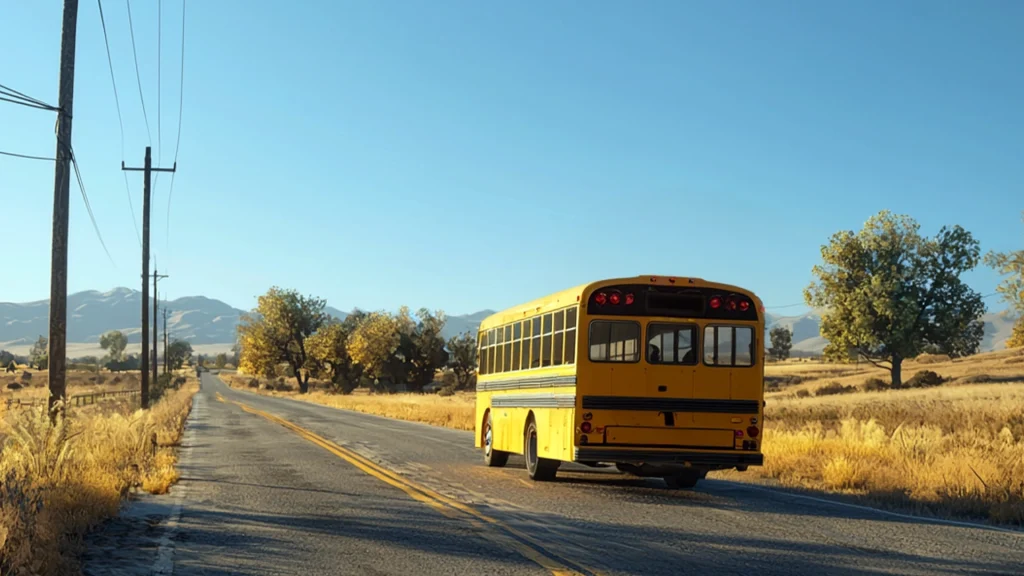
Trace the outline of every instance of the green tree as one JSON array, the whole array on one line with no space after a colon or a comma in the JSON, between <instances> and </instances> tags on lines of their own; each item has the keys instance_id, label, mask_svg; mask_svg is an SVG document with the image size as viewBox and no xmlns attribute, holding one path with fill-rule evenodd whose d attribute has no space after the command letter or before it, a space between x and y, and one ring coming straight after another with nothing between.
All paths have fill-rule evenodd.
<instances>
[{"instance_id":1,"label":"green tree","mask_svg":"<svg viewBox=\"0 0 1024 576\"><path fill-rule=\"evenodd\" d=\"M330 381L334 391L349 395L357 386L362 375L362 367L354 362L348 350L349 340L362 318L362 314L348 316L344 321L331 320L306 340L306 347L311 360L311 369L315 377Z\"/></svg>"},{"instance_id":2,"label":"green tree","mask_svg":"<svg viewBox=\"0 0 1024 576\"><path fill-rule=\"evenodd\" d=\"M366 314L350 336L348 341L347 350L353 362L359 365L365 375L376 382L390 379L389 363L393 358L401 342L400 326L397 318L389 314L381 312L374 312Z\"/></svg>"},{"instance_id":3,"label":"green tree","mask_svg":"<svg viewBox=\"0 0 1024 576\"><path fill-rule=\"evenodd\" d=\"M958 226L942 228L934 238L921 237L918 225L913 219L883 211L871 218L860 232L844 231L835 234L821 250L823 263L812 268L816 280L805 291L806 304L824 310L820 332L829 341L824 353L828 359L847 361L851 350L875 365L890 370L893 387L902 385L901 367L904 359L913 357L930 344L951 355L964 355L976 352L983 336L983 323L979 320L985 309L980 295L961 281L960 275L976 267L980 258L979 244L970 233Z\"/></svg>"},{"instance_id":4,"label":"green tree","mask_svg":"<svg viewBox=\"0 0 1024 576\"><path fill-rule=\"evenodd\" d=\"M40 370L44 370L48 368L48 339L40 334L38 339L33 345L30 351L30 365L34 365Z\"/></svg>"},{"instance_id":5,"label":"green tree","mask_svg":"<svg viewBox=\"0 0 1024 576\"><path fill-rule=\"evenodd\" d=\"M437 371L447 365L449 357L442 331L447 319L443 310L432 313L426 309L420 309L416 315L418 321L413 321L408 315L408 310L403 308L401 313L404 318L399 324L407 328L401 331L402 336L399 350L400 356L404 364L404 380L413 391L421 392L424 387L432 382Z\"/></svg>"},{"instance_id":6,"label":"green tree","mask_svg":"<svg viewBox=\"0 0 1024 576\"><path fill-rule=\"evenodd\" d=\"M101 335L99 342L102 349L106 351L111 361L116 362L121 362L123 358L123 354L127 346L128 342L126 336L121 332L116 330L112 330Z\"/></svg>"},{"instance_id":7,"label":"green tree","mask_svg":"<svg viewBox=\"0 0 1024 576\"><path fill-rule=\"evenodd\" d=\"M447 347L449 354L448 365L455 377L457 388L466 389L469 385L477 367L477 339L470 331L448 340Z\"/></svg>"},{"instance_id":8,"label":"green tree","mask_svg":"<svg viewBox=\"0 0 1024 576\"><path fill-rule=\"evenodd\" d=\"M179 370L193 354L193 350L191 346L187 341L179 340L173 340L165 352L165 359L170 370Z\"/></svg>"},{"instance_id":9,"label":"green tree","mask_svg":"<svg viewBox=\"0 0 1024 576\"><path fill-rule=\"evenodd\" d=\"M985 256L985 263L997 271L1004 278L997 288L1003 299L1011 308L1018 318L1013 328L1013 332L1005 345L1009 348L1024 347L1024 249L999 253L991 251Z\"/></svg>"},{"instance_id":10,"label":"green tree","mask_svg":"<svg viewBox=\"0 0 1024 576\"><path fill-rule=\"evenodd\" d=\"M228 358L226 353L218 353L215 359L215 365L217 369L223 369L227 364Z\"/></svg>"},{"instance_id":11,"label":"green tree","mask_svg":"<svg viewBox=\"0 0 1024 576\"><path fill-rule=\"evenodd\" d=\"M306 348L306 339L316 332L326 321L328 317L324 311L325 301L319 298L302 296L295 291L273 287L264 295L259 297L257 308L250 314L244 314L237 329L242 347L240 367L245 372L257 375L272 375L277 363L287 363L297 381L300 393L308 392L309 370L304 370L310 362Z\"/></svg>"},{"instance_id":12,"label":"green tree","mask_svg":"<svg viewBox=\"0 0 1024 576\"><path fill-rule=\"evenodd\" d=\"M777 360L780 361L787 359L789 357L792 346L792 332L789 328L782 326L776 326L769 331L771 346L768 353Z\"/></svg>"}]
</instances>

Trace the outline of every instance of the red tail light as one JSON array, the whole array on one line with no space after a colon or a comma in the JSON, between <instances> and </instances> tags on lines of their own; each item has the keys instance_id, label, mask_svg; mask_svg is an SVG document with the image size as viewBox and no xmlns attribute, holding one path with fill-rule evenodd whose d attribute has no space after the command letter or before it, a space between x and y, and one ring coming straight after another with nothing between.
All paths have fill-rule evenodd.
<instances>
[{"instance_id":1,"label":"red tail light","mask_svg":"<svg viewBox=\"0 0 1024 576\"><path fill-rule=\"evenodd\" d=\"M599 305L603 305L607 302L608 298L606 294L602 292L603 293L598 293L595 297L595 302Z\"/></svg>"},{"instance_id":2,"label":"red tail light","mask_svg":"<svg viewBox=\"0 0 1024 576\"><path fill-rule=\"evenodd\" d=\"M757 437L759 433L759 429L755 426L751 426L747 428L747 435L752 438Z\"/></svg>"},{"instance_id":3,"label":"red tail light","mask_svg":"<svg viewBox=\"0 0 1024 576\"><path fill-rule=\"evenodd\" d=\"M586 421L582 423L580 428L583 433L588 434L592 431L592 426L591 422L587 421Z\"/></svg>"},{"instance_id":4,"label":"red tail light","mask_svg":"<svg viewBox=\"0 0 1024 576\"><path fill-rule=\"evenodd\" d=\"M709 304L712 309L718 309L722 306L722 301L721 297L716 295L717 296L712 296L709 300Z\"/></svg>"},{"instance_id":5,"label":"red tail light","mask_svg":"<svg viewBox=\"0 0 1024 576\"><path fill-rule=\"evenodd\" d=\"M630 293L627 293L625 297L625 304L627 305L631 305L634 303L635 299L634 294Z\"/></svg>"},{"instance_id":6,"label":"red tail light","mask_svg":"<svg viewBox=\"0 0 1024 576\"><path fill-rule=\"evenodd\" d=\"M616 292L612 292L609 296L609 302L613 305L618 305L621 301L621 297L620 293Z\"/></svg>"},{"instance_id":7,"label":"red tail light","mask_svg":"<svg viewBox=\"0 0 1024 576\"><path fill-rule=\"evenodd\" d=\"M741 302L740 300L739 306L740 310L745 312L749 310L750 306L750 302L746 300L742 300Z\"/></svg>"}]
</instances>

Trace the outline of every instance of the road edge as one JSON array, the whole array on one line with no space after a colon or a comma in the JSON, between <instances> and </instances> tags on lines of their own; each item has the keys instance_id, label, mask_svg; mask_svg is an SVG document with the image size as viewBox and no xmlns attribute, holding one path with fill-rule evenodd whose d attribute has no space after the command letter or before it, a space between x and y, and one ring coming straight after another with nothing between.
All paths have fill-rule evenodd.
<instances>
[{"instance_id":1,"label":"road edge","mask_svg":"<svg viewBox=\"0 0 1024 576\"><path fill-rule=\"evenodd\" d=\"M188 480L179 480L171 489L173 501L170 513L165 522L165 528L158 542L157 557L150 570L150 574L169 575L173 574L173 556L175 549L174 537L179 530L182 506L188 492ZM182 446L179 453L178 466L191 459L192 448L196 430L194 426L197 416L204 401L202 394L202 384L200 380L200 390L193 396L191 409L184 425L184 431L182 437Z\"/></svg>"}]
</instances>

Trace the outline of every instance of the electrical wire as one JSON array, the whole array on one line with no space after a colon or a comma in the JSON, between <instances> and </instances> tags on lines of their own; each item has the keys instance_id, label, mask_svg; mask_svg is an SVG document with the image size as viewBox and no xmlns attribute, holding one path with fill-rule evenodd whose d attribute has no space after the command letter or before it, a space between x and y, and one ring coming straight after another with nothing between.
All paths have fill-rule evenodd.
<instances>
[{"instance_id":1,"label":"electrical wire","mask_svg":"<svg viewBox=\"0 0 1024 576\"><path fill-rule=\"evenodd\" d=\"M179 115L174 156L174 163L175 169L177 161L180 143L183 109L183 91L184 69L185 43L185 6L186 0L182 0L182 22L181 45L180 71L179 88ZM169 188L168 201L168 207L166 213L165 240L166 245L169 249L169 237L170 219L171 201L173 193L176 171L171 173L171 180Z\"/></svg>"},{"instance_id":2,"label":"electrical wire","mask_svg":"<svg viewBox=\"0 0 1024 576\"><path fill-rule=\"evenodd\" d=\"M141 83L141 78L139 70L135 40L129 0L126 0L130 32L138 87L140 99L144 116L147 132L147 138L151 146L151 134L146 111Z\"/></svg>"},{"instance_id":3,"label":"electrical wire","mask_svg":"<svg viewBox=\"0 0 1024 576\"><path fill-rule=\"evenodd\" d=\"M26 159L36 160L51 161L55 161L56 159L52 157L48 157L28 155L21 154L2 151L0 151L0 155Z\"/></svg>"},{"instance_id":4,"label":"electrical wire","mask_svg":"<svg viewBox=\"0 0 1024 576\"><path fill-rule=\"evenodd\" d=\"M87 212L97 236L103 249L112 265L116 268L116 264L113 259L104 241L92 210L80 171L80 168L72 147L65 144L64 145L68 152L78 183L79 187Z\"/></svg>"},{"instance_id":5,"label":"electrical wire","mask_svg":"<svg viewBox=\"0 0 1024 576\"><path fill-rule=\"evenodd\" d=\"M23 101L19 99L14 99L0 96L0 101L5 101L24 106L34 108L50 111L56 111L59 109L45 105L39 105L32 103Z\"/></svg>"},{"instance_id":6,"label":"electrical wire","mask_svg":"<svg viewBox=\"0 0 1024 576\"><path fill-rule=\"evenodd\" d=\"M48 104L2 84L0 84L0 93L14 99L9 101L25 105L31 105L38 108L56 111L58 108Z\"/></svg>"},{"instance_id":7,"label":"electrical wire","mask_svg":"<svg viewBox=\"0 0 1024 576\"><path fill-rule=\"evenodd\" d=\"M119 103L119 98L113 68L105 19L103 12L101 0L97 0L108 60L108 64L119 122L121 151L122 162L124 159L124 134L122 114ZM142 246L141 237L136 220L132 198L126 172L122 171L125 186L126 194L129 204L132 222L140 247Z\"/></svg>"}]
</instances>

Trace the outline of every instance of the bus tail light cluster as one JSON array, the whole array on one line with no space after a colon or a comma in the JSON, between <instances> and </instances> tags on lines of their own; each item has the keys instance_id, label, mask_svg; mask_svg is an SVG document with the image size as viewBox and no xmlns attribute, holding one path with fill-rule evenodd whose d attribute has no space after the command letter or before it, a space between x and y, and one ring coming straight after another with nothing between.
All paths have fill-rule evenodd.
<instances>
[{"instance_id":1,"label":"bus tail light cluster","mask_svg":"<svg viewBox=\"0 0 1024 576\"><path fill-rule=\"evenodd\" d=\"M709 307L714 310L725 310L731 312L745 312L749 311L752 305L751 301L744 297L736 294L732 294L727 296L719 295L714 295L709 298L708 303Z\"/></svg>"},{"instance_id":2,"label":"bus tail light cluster","mask_svg":"<svg viewBox=\"0 0 1024 576\"><path fill-rule=\"evenodd\" d=\"M592 426L591 422L588 421L584 421L581 425L580 429L584 434L588 434L592 432Z\"/></svg>"},{"instance_id":3,"label":"bus tail light cluster","mask_svg":"<svg viewBox=\"0 0 1024 576\"><path fill-rule=\"evenodd\" d=\"M757 437L759 433L759 429L755 426L749 426L746 431L748 436L752 438L753 438Z\"/></svg>"},{"instance_id":4,"label":"bus tail light cluster","mask_svg":"<svg viewBox=\"0 0 1024 576\"><path fill-rule=\"evenodd\" d=\"M603 306L607 304L617 306L622 304L631 305L635 302L635 295L632 293L628 293L624 294L616 289L608 292L600 292L594 296L594 301L599 305Z\"/></svg>"}]
</instances>

